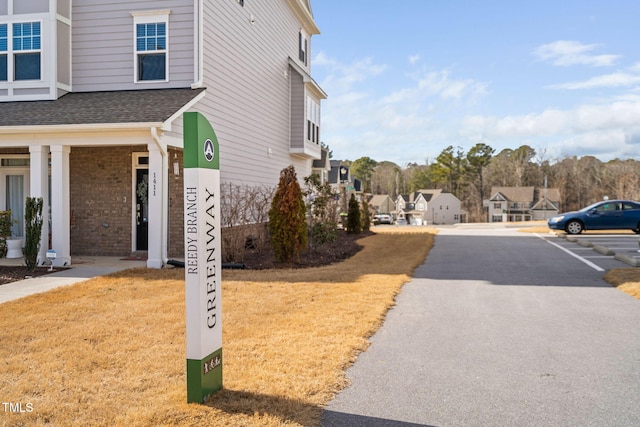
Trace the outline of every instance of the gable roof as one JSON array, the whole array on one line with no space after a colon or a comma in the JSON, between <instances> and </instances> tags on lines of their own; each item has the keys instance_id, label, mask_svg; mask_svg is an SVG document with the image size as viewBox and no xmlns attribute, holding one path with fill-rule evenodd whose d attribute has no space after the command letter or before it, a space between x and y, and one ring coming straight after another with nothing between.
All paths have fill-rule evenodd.
<instances>
[{"instance_id":1,"label":"gable roof","mask_svg":"<svg viewBox=\"0 0 640 427\"><path fill-rule=\"evenodd\" d=\"M419 194L422 194L423 198L428 202L436 198L442 193L442 189L421 189L416 192L416 199Z\"/></svg>"},{"instance_id":2,"label":"gable roof","mask_svg":"<svg viewBox=\"0 0 640 427\"><path fill-rule=\"evenodd\" d=\"M559 210L559 206L555 203L548 199L542 198L539 201L534 204L531 208L531 210L538 210L557 211Z\"/></svg>"},{"instance_id":3,"label":"gable roof","mask_svg":"<svg viewBox=\"0 0 640 427\"><path fill-rule=\"evenodd\" d=\"M491 192L492 196L490 200L495 200L498 193L505 197L508 201L515 202L526 202L530 203L534 201L534 186L528 187L492 187Z\"/></svg>"},{"instance_id":4,"label":"gable roof","mask_svg":"<svg viewBox=\"0 0 640 427\"><path fill-rule=\"evenodd\" d=\"M0 127L79 125L121 123L163 123L206 90L182 88L176 89L139 90L102 92L76 92L68 93L56 100L36 101L21 101L0 103Z\"/></svg>"}]
</instances>

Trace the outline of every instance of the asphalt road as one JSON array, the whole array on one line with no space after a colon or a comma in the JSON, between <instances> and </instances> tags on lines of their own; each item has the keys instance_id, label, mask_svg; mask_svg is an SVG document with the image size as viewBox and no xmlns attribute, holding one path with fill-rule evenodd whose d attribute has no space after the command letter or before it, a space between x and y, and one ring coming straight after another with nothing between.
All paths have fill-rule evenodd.
<instances>
[{"instance_id":1,"label":"asphalt road","mask_svg":"<svg viewBox=\"0 0 640 427\"><path fill-rule=\"evenodd\" d=\"M423 265L416 270L414 279L405 285L383 326L371 339L371 346L346 373L352 385L338 394L325 410L322 426L640 426L640 302L602 281L602 275L611 267L630 267L608 257L587 260L579 254L579 245L548 235L541 236L503 229L481 230L441 229L434 247Z\"/></svg>"}]
</instances>

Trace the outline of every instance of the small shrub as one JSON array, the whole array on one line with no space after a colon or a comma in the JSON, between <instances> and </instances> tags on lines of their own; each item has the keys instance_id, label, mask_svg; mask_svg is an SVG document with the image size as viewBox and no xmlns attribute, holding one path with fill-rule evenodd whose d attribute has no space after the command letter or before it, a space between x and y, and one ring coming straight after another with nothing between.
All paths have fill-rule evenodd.
<instances>
[{"instance_id":1,"label":"small shrub","mask_svg":"<svg viewBox=\"0 0 640 427\"><path fill-rule=\"evenodd\" d=\"M25 237L24 260L29 271L34 271L37 266L37 258L40 247L43 219L42 215L43 205L43 198L38 198L26 197L25 216Z\"/></svg>"}]
</instances>

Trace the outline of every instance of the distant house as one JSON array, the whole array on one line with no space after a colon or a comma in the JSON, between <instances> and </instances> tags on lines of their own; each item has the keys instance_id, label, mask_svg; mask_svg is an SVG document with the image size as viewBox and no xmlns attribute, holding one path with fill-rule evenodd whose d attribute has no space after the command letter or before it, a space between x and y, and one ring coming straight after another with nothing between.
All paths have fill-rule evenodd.
<instances>
[{"instance_id":1,"label":"distant house","mask_svg":"<svg viewBox=\"0 0 640 427\"><path fill-rule=\"evenodd\" d=\"M311 174L317 174L320 178L320 182L325 183L329 182L329 174L331 170L331 165L329 157L329 150L323 147L321 150L321 158L313 160Z\"/></svg>"},{"instance_id":2,"label":"distant house","mask_svg":"<svg viewBox=\"0 0 640 427\"><path fill-rule=\"evenodd\" d=\"M388 195L372 195L368 203L373 208L373 214L390 214L396 212L396 205L392 198Z\"/></svg>"},{"instance_id":3,"label":"distant house","mask_svg":"<svg viewBox=\"0 0 640 427\"><path fill-rule=\"evenodd\" d=\"M560 194L559 189L555 188L549 189L537 189L539 195L536 200L531 209L532 217L533 220L546 220L560 212Z\"/></svg>"},{"instance_id":4,"label":"distant house","mask_svg":"<svg viewBox=\"0 0 640 427\"><path fill-rule=\"evenodd\" d=\"M492 187L491 193L492 195L488 202L488 218L489 222L504 222L521 221L540 220L547 219L555 215L559 212L559 205L560 195L559 190L555 188L547 189L529 186L525 187Z\"/></svg>"},{"instance_id":5,"label":"distant house","mask_svg":"<svg viewBox=\"0 0 640 427\"><path fill-rule=\"evenodd\" d=\"M463 213L461 209L461 202L457 197L450 193L446 193L439 189L422 189L407 195L399 195L396 202L397 212L397 218L405 218L408 224L417 225L422 225L433 224L438 225L455 224L461 222Z\"/></svg>"}]
</instances>

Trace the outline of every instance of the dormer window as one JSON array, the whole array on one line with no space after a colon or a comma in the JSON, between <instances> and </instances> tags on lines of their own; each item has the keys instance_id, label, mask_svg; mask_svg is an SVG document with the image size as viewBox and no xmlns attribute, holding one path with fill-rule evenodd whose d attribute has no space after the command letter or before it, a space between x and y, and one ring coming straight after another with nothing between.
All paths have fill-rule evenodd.
<instances>
[{"instance_id":1,"label":"dormer window","mask_svg":"<svg viewBox=\"0 0 640 427\"><path fill-rule=\"evenodd\" d=\"M147 82L168 81L168 19L169 11L149 13L147 12L141 13L134 13L135 49L135 82Z\"/></svg>"}]
</instances>

